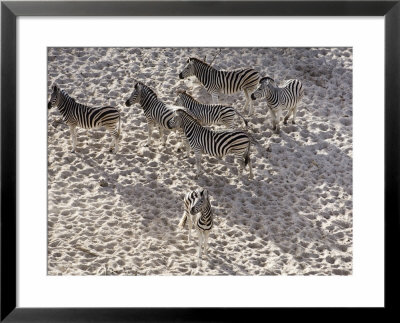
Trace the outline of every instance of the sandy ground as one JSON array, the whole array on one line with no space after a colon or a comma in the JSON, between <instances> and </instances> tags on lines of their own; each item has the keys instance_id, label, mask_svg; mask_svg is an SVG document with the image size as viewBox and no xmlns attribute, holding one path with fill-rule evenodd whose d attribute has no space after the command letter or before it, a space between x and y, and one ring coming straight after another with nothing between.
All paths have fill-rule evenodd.
<instances>
[{"instance_id":1,"label":"sandy ground","mask_svg":"<svg viewBox=\"0 0 400 323\"><path fill-rule=\"evenodd\" d=\"M107 152L111 137L103 128L89 130L79 129L77 152L72 154L69 128L58 120L62 118L56 107L48 112L48 275L348 275L352 274L352 59L352 48L222 48L212 65L220 69L255 68L264 76L270 76L279 83L295 77L303 82L306 94L299 106L296 125L281 125L281 134L271 131L271 120L264 101L255 101L255 113L248 118L250 130L262 146L271 150L266 159L254 147L251 154L255 179L238 178L236 163L230 156L226 160L233 165L231 170L211 157L203 156L204 174L196 181L194 154L189 159L179 150L180 140L176 133L171 133L164 148L155 130L153 145L147 149L147 124L140 106L125 107L124 103L132 92L135 78L150 86L165 103L173 105L178 89L185 89L201 102L212 103L211 97L195 78L179 80L178 75L190 55L212 61L218 49L212 48L49 48L48 53L48 97L54 81L79 102L91 106L113 105L120 109L122 120L122 138L118 155ZM187 242L187 229L179 231L178 224L183 212L183 198L186 192L203 186L209 190L215 217L209 241L209 255L196 264L197 239ZM220 95L220 102L234 106L242 113L245 101L243 92L230 96ZM237 127L243 127L238 118Z\"/></svg>"}]
</instances>

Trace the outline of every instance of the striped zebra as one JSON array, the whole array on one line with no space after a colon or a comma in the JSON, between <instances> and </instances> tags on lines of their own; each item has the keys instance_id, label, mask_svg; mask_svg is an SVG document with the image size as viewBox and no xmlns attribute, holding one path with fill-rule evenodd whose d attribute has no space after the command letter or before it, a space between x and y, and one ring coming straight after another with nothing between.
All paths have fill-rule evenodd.
<instances>
[{"instance_id":1,"label":"striped zebra","mask_svg":"<svg viewBox=\"0 0 400 323\"><path fill-rule=\"evenodd\" d=\"M304 94L302 83L296 79L289 80L284 83L282 87L278 87L273 79L269 77L265 77L260 80L260 84L256 91L251 95L251 99L254 100L262 98L266 98L268 107L271 112L273 124L273 130L280 131L279 123L283 109L288 109L287 113L284 119L284 123L286 126L289 116L293 115L292 123L295 124L295 119L297 110L297 106Z\"/></svg>"},{"instance_id":2,"label":"striped zebra","mask_svg":"<svg viewBox=\"0 0 400 323\"><path fill-rule=\"evenodd\" d=\"M57 85L53 85L51 97L48 103L48 110L56 106L62 115L64 122L69 126L71 138L73 145L72 153L76 151L77 136L76 127L90 129L103 126L110 132L113 137L113 140L110 146L110 151L117 152L120 135L120 114L117 108L108 106L104 107L89 107L76 102L74 98L70 97L65 91L60 89Z\"/></svg>"},{"instance_id":3,"label":"striped zebra","mask_svg":"<svg viewBox=\"0 0 400 323\"><path fill-rule=\"evenodd\" d=\"M246 99L246 103L244 109L245 111L249 105L250 107L250 114L253 113L253 107L252 102L250 99L250 94L257 88L260 78L259 73L255 70L251 68L228 71L218 70L212 67L208 64L196 58L189 58L185 67L179 75L180 80L190 76L195 75L209 93L211 94L214 104L218 104L218 94L233 94L240 91L244 92Z\"/></svg>"},{"instance_id":4,"label":"striped zebra","mask_svg":"<svg viewBox=\"0 0 400 323\"><path fill-rule=\"evenodd\" d=\"M198 239L199 244L198 251L198 260L201 257L202 249L204 249L204 253L207 254L209 233L213 225L213 214L211 206L209 199L209 194L207 190L202 188L187 193L184 198L184 213L178 225L180 229L183 229L187 221L188 222L189 232L188 237L188 241L192 240L191 239L191 232L193 225L198 232Z\"/></svg>"},{"instance_id":5,"label":"striped zebra","mask_svg":"<svg viewBox=\"0 0 400 323\"><path fill-rule=\"evenodd\" d=\"M201 158L203 153L216 157L220 159L228 154L233 154L241 158L239 161L239 174L241 175L244 169L248 164L249 168L249 177L252 178L253 176L250 158L250 148L252 140L251 136L247 133L243 131L221 131L217 132L202 126L190 112L183 108L176 110L176 127L180 127L187 140L185 140L188 157L190 153L190 148L194 149L197 167L197 178L201 173Z\"/></svg>"},{"instance_id":6,"label":"striped zebra","mask_svg":"<svg viewBox=\"0 0 400 323\"><path fill-rule=\"evenodd\" d=\"M174 124L173 120L174 114L174 110L168 107L168 106L158 99L156 94L151 88L140 82L136 82L134 89L130 97L125 103L128 107L135 103L139 103L143 109L148 125L148 141L147 145L150 146L151 144L151 139L154 127L158 126L162 140L163 145L165 145L168 135L168 133L164 135L164 130L170 130L174 129Z\"/></svg>"},{"instance_id":7,"label":"striped zebra","mask_svg":"<svg viewBox=\"0 0 400 323\"><path fill-rule=\"evenodd\" d=\"M193 114L202 126L212 125L213 124L220 125L224 125L229 128L233 128L234 122L234 118L236 114L242 118L247 129L248 124L247 120L237 111L232 107L221 105L207 104L203 104L194 99L194 98L184 91L179 91L178 96L175 102L176 106L183 106Z\"/></svg>"}]
</instances>

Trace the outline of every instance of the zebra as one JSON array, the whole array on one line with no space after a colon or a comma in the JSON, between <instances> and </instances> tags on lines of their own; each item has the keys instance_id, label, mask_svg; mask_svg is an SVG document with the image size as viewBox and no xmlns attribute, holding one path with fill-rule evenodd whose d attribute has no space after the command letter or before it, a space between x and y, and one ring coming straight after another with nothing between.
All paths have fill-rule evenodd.
<instances>
[{"instance_id":1,"label":"zebra","mask_svg":"<svg viewBox=\"0 0 400 323\"><path fill-rule=\"evenodd\" d=\"M110 132L113 137L110 147L110 151L117 152L120 135L120 120L121 122L120 114L117 108L109 106L103 107L90 107L76 102L74 98L70 97L65 91L60 89L57 85L53 85L51 97L48 103L48 110L56 106L62 115L64 121L69 126L71 138L73 146L72 152L76 152L77 136L76 127L79 127L89 129L105 126L108 131Z\"/></svg>"},{"instance_id":2,"label":"zebra","mask_svg":"<svg viewBox=\"0 0 400 323\"><path fill-rule=\"evenodd\" d=\"M157 98L157 96L151 88L140 82L136 82L134 89L131 95L125 103L128 107L135 103L139 103L142 107L148 124L148 141L147 146L151 146L151 139L154 126L158 126L162 140L163 145L165 145L168 136L168 132L165 136L164 134L164 130L172 130L175 128L173 119L174 115L174 110L169 107Z\"/></svg>"},{"instance_id":3,"label":"zebra","mask_svg":"<svg viewBox=\"0 0 400 323\"><path fill-rule=\"evenodd\" d=\"M176 106L182 106L189 110L194 115L201 125L205 126L215 124L219 125L221 124L227 126L228 128L232 128L235 115L236 114L242 118L245 124L246 129L248 126L248 121L237 111L232 107L221 105L202 104L196 100L190 95L184 91L178 91L178 96L175 102Z\"/></svg>"},{"instance_id":4,"label":"zebra","mask_svg":"<svg viewBox=\"0 0 400 323\"><path fill-rule=\"evenodd\" d=\"M219 94L233 94L240 91L244 92L246 99L246 103L244 109L245 111L249 105L250 106L249 113L253 114L253 105L249 95L257 88L260 78L259 72L251 68L228 71L218 70L206 63L196 58L191 57L187 60L187 64L179 75L180 80L190 76L195 75L205 88L211 95L214 104L218 104L218 98Z\"/></svg>"},{"instance_id":5,"label":"zebra","mask_svg":"<svg viewBox=\"0 0 400 323\"><path fill-rule=\"evenodd\" d=\"M297 106L304 94L302 83L296 79L287 80L282 87L278 87L273 79L269 77L265 77L260 80L260 84L256 91L251 95L251 99L254 100L261 98L266 98L268 107L271 112L273 124L273 130L279 133L280 129L279 125L282 109L289 109L284 119L284 124L286 125L289 117L292 115L292 124L295 124L295 119L297 110Z\"/></svg>"},{"instance_id":6,"label":"zebra","mask_svg":"<svg viewBox=\"0 0 400 323\"><path fill-rule=\"evenodd\" d=\"M239 174L243 174L243 170L248 164L249 168L249 177L252 178L253 176L250 158L250 148L253 141L252 137L246 132L237 130L221 131L214 131L202 126L190 112L183 108L176 110L175 122L177 127L181 128L182 131L187 140L185 140L188 157L190 153L190 148L194 149L197 167L197 178L201 173L201 158L203 153L216 157L220 159L226 155L231 153L241 157L239 164Z\"/></svg>"},{"instance_id":7,"label":"zebra","mask_svg":"<svg viewBox=\"0 0 400 323\"><path fill-rule=\"evenodd\" d=\"M191 234L192 228L194 225L198 232L198 239L199 244L198 251L198 259L200 260L202 249L204 249L204 253L207 254L209 233L213 225L213 213L210 202L209 198L209 194L207 189L200 188L194 191L189 192L185 195L184 200L184 213L178 225L180 229L183 229L188 219L188 225L189 229L188 240L189 242L191 239Z\"/></svg>"}]
</instances>

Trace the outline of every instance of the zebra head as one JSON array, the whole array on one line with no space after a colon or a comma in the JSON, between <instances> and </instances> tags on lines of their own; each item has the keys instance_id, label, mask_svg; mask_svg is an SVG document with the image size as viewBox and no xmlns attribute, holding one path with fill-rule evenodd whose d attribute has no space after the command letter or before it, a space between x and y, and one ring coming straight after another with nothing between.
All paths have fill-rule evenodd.
<instances>
[{"instance_id":1,"label":"zebra head","mask_svg":"<svg viewBox=\"0 0 400 323\"><path fill-rule=\"evenodd\" d=\"M186 92L181 90L177 92L178 96L177 95L177 99L176 99L174 104L178 106L185 106L184 103L183 97L186 95Z\"/></svg>"},{"instance_id":2,"label":"zebra head","mask_svg":"<svg viewBox=\"0 0 400 323\"><path fill-rule=\"evenodd\" d=\"M135 103L141 102L140 101L140 95L142 91L142 83L138 82L136 82L134 89L131 95L125 103L125 105L129 107L130 106Z\"/></svg>"},{"instance_id":3,"label":"zebra head","mask_svg":"<svg viewBox=\"0 0 400 323\"><path fill-rule=\"evenodd\" d=\"M60 91L59 87L57 85L53 85L52 91L53 89L53 91L51 95L50 99L48 103L48 109L50 109L55 106L57 106L58 102L59 95Z\"/></svg>"},{"instance_id":4,"label":"zebra head","mask_svg":"<svg viewBox=\"0 0 400 323\"><path fill-rule=\"evenodd\" d=\"M202 211L204 208L209 202L207 189L198 189L197 191L196 189L197 196L195 197L195 201L193 202L192 207L190 211L191 214L194 215Z\"/></svg>"},{"instance_id":5,"label":"zebra head","mask_svg":"<svg viewBox=\"0 0 400 323\"><path fill-rule=\"evenodd\" d=\"M173 115L167 122L167 124L168 128L175 131L181 129L182 120L175 111L173 114Z\"/></svg>"},{"instance_id":6,"label":"zebra head","mask_svg":"<svg viewBox=\"0 0 400 323\"><path fill-rule=\"evenodd\" d=\"M179 78L182 79L189 77L195 74L194 64L194 60L193 58L189 58L185 67L184 68L180 74L179 72Z\"/></svg>"},{"instance_id":7,"label":"zebra head","mask_svg":"<svg viewBox=\"0 0 400 323\"><path fill-rule=\"evenodd\" d=\"M183 129L186 122L188 122L191 124L195 123L199 125L201 125L200 124L196 117L191 111L184 107L177 107L179 106L175 107L174 116L171 120L172 120L175 129L176 128Z\"/></svg>"},{"instance_id":8,"label":"zebra head","mask_svg":"<svg viewBox=\"0 0 400 323\"><path fill-rule=\"evenodd\" d=\"M178 109L178 111L175 111L174 115L168 122L171 129L180 129L182 126L183 121L181 116Z\"/></svg>"},{"instance_id":9,"label":"zebra head","mask_svg":"<svg viewBox=\"0 0 400 323\"><path fill-rule=\"evenodd\" d=\"M256 89L254 93L251 94L251 99L254 100L266 97L270 91L270 86L275 86L275 82L272 78L268 77L263 77L265 78L260 79L260 83L258 88Z\"/></svg>"}]
</instances>

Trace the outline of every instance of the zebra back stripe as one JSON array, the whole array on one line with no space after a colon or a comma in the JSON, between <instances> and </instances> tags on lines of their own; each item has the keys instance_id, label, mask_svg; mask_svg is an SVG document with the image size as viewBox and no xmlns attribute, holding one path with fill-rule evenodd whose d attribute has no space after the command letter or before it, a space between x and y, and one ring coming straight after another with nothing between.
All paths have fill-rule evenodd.
<instances>
[{"instance_id":1,"label":"zebra back stripe","mask_svg":"<svg viewBox=\"0 0 400 323\"><path fill-rule=\"evenodd\" d=\"M209 92L220 90L223 94L232 94L242 90L249 89L249 90L254 89L258 85L260 78L259 73L253 69L249 68L230 71L218 70L204 62L196 58L191 58L188 60L192 60L196 76Z\"/></svg>"},{"instance_id":2,"label":"zebra back stripe","mask_svg":"<svg viewBox=\"0 0 400 323\"><path fill-rule=\"evenodd\" d=\"M201 126L195 119L183 110L178 110L183 123L183 129L191 147L195 150L201 151L212 156L222 157L229 153L238 154L242 154L250 147L250 138L244 131L225 131L217 132Z\"/></svg>"},{"instance_id":3,"label":"zebra back stripe","mask_svg":"<svg viewBox=\"0 0 400 323\"><path fill-rule=\"evenodd\" d=\"M201 103L185 92L179 92L177 102L178 102L194 115L201 125L223 124L232 128L235 115L236 114L241 118L242 118L246 126L248 122L241 114L232 107L222 105L210 104L205 104Z\"/></svg>"},{"instance_id":4,"label":"zebra back stripe","mask_svg":"<svg viewBox=\"0 0 400 323\"><path fill-rule=\"evenodd\" d=\"M65 122L69 125L76 125L82 128L90 129L102 126L113 127L118 121L119 123L120 115L118 109L114 107L103 107L97 108L91 107L78 103L72 98L62 89L59 93L59 99L58 108L62 115Z\"/></svg>"}]
</instances>

